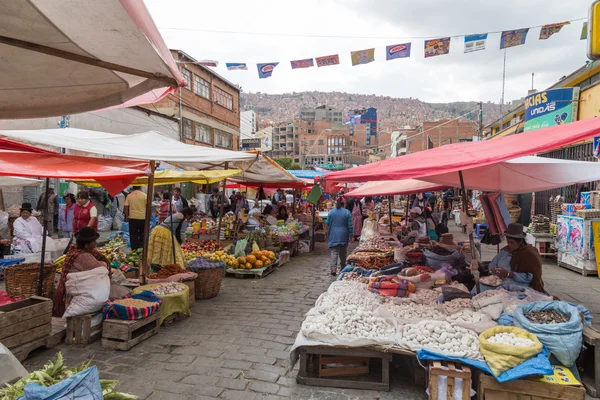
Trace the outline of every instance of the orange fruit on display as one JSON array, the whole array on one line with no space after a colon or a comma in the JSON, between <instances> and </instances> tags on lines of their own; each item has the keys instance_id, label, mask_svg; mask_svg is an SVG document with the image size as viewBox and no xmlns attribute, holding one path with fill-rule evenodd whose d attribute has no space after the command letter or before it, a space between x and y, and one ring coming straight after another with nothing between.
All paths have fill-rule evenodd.
<instances>
[{"instance_id":1,"label":"orange fruit on display","mask_svg":"<svg viewBox=\"0 0 600 400\"><path fill-rule=\"evenodd\" d=\"M256 261L254 265L254 267L258 269L259 268L263 268L263 262L261 261Z\"/></svg>"},{"instance_id":2,"label":"orange fruit on display","mask_svg":"<svg viewBox=\"0 0 600 400\"><path fill-rule=\"evenodd\" d=\"M238 260L239 264L243 265L246 264L247 260L246 262L246 257L242 256L238 258Z\"/></svg>"},{"instance_id":3,"label":"orange fruit on display","mask_svg":"<svg viewBox=\"0 0 600 400\"><path fill-rule=\"evenodd\" d=\"M245 258L247 259L247 263L253 264L257 261L256 256L252 255L249 255Z\"/></svg>"},{"instance_id":4,"label":"orange fruit on display","mask_svg":"<svg viewBox=\"0 0 600 400\"><path fill-rule=\"evenodd\" d=\"M253 268L252 264L248 263L246 263L246 269L251 269Z\"/></svg>"},{"instance_id":5,"label":"orange fruit on display","mask_svg":"<svg viewBox=\"0 0 600 400\"><path fill-rule=\"evenodd\" d=\"M264 255L263 254L260 258L260 262L261 261L264 263L268 261L268 257L267 257Z\"/></svg>"}]
</instances>

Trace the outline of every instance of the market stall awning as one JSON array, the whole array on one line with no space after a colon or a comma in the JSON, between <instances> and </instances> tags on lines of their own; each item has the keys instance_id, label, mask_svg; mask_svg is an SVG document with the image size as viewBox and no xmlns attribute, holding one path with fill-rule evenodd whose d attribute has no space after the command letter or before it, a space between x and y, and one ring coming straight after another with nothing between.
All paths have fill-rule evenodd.
<instances>
[{"instance_id":1,"label":"market stall awning","mask_svg":"<svg viewBox=\"0 0 600 400\"><path fill-rule=\"evenodd\" d=\"M463 171L463 176L466 188L487 191L498 191L511 194L528 193L563 187L578 183L592 182L600 179L600 163L547 158L543 157L527 156L499 163L473 168ZM450 187L460 187L460 181L457 173L446 173L422 178L422 180Z\"/></svg>"},{"instance_id":2,"label":"market stall awning","mask_svg":"<svg viewBox=\"0 0 600 400\"><path fill-rule=\"evenodd\" d=\"M128 106L153 102L163 97L178 86L186 84L142 0L113 0L91 1L69 0L0 1L0 53L2 57L2 72L0 76L0 119L36 118L79 113L111 107L124 104Z\"/></svg>"},{"instance_id":3,"label":"market stall awning","mask_svg":"<svg viewBox=\"0 0 600 400\"><path fill-rule=\"evenodd\" d=\"M321 176L326 174L328 172L324 172L312 170L286 170L293 175L298 178L305 179L313 179L316 177Z\"/></svg>"},{"instance_id":4,"label":"market stall awning","mask_svg":"<svg viewBox=\"0 0 600 400\"><path fill-rule=\"evenodd\" d=\"M258 155L247 153L185 144L163 135L159 132L152 131L130 135L123 135L71 128L64 129L30 130L6 130L0 131L0 135L13 139L32 143L41 144L107 156L143 160L164 161L199 170L216 169L224 169L226 164L230 163L227 168L234 168L247 169L256 159Z\"/></svg>"},{"instance_id":5,"label":"market stall awning","mask_svg":"<svg viewBox=\"0 0 600 400\"><path fill-rule=\"evenodd\" d=\"M169 185L184 182L191 182L199 184L211 184L240 174L242 171L238 169L232 169L230 170L189 171L163 170L155 172L154 183L155 186L164 185ZM135 179L131 184L137 186L148 186L148 177L144 176ZM86 186L94 187L95 186L101 186L95 180L76 180L75 183Z\"/></svg>"},{"instance_id":6,"label":"market stall awning","mask_svg":"<svg viewBox=\"0 0 600 400\"><path fill-rule=\"evenodd\" d=\"M100 183L108 192L114 195L126 188L136 177L144 175L148 167L148 163L135 161L100 159L85 157L70 156L57 154L36 154L27 152L5 151L0 151L0 176L17 177L32 177L76 179L93 179Z\"/></svg>"},{"instance_id":7,"label":"market stall awning","mask_svg":"<svg viewBox=\"0 0 600 400\"><path fill-rule=\"evenodd\" d=\"M392 181L375 181L366 183L362 186L346 194L346 196L352 197L375 196L397 195L401 195L440 190L447 188L449 186L446 186L414 179L406 179L408 180Z\"/></svg>"},{"instance_id":8,"label":"market stall awning","mask_svg":"<svg viewBox=\"0 0 600 400\"><path fill-rule=\"evenodd\" d=\"M0 176L0 187L38 187L44 184L42 180L27 178L16 177L6 176Z\"/></svg>"},{"instance_id":9,"label":"market stall awning","mask_svg":"<svg viewBox=\"0 0 600 400\"><path fill-rule=\"evenodd\" d=\"M290 173L266 155L256 152L248 152L244 154L251 154L257 158L256 162L233 180L239 183L255 184L259 184L264 187L291 188L301 188L306 186L305 182Z\"/></svg>"},{"instance_id":10,"label":"market stall awning","mask_svg":"<svg viewBox=\"0 0 600 400\"><path fill-rule=\"evenodd\" d=\"M547 128L487 141L457 143L381 161L325 175L325 179L335 182L361 182L418 178L460 171L465 171L471 168L488 165L520 157L534 154L586 140L600 135L600 120L595 118Z\"/></svg>"}]
</instances>

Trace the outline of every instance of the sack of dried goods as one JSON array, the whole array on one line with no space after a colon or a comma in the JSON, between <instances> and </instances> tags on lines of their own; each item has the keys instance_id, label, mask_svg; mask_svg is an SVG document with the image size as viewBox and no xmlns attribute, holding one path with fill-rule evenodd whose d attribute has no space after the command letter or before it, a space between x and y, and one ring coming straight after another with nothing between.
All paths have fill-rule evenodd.
<instances>
[{"instance_id":1,"label":"sack of dried goods","mask_svg":"<svg viewBox=\"0 0 600 400\"><path fill-rule=\"evenodd\" d=\"M105 319L137 320L145 318L152 315L157 312L163 301L152 292L148 291L141 292L141 293L119 299L114 298L109 300L104 304L102 312Z\"/></svg>"},{"instance_id":2,"label":"sack of dried goods","mask_svg":"<svg viewBox=\"0 0 600 400\"><path fill-rule=\"evenodd\" d=\"M566 302L558 301L543 301L524 304L517 307L514 312L514 322L515 326L523 328L537 336L541 343L545 345L552 354L564 365L568 367L572 366L578 358L582 345L582 334L583 326L578 309Z\"/></svg>"},{"instance_id":3,"label":"sack of dried goods","mask_svg":"<svg viewBox=\"0 0 600 400\"><path fill-rule=\"evenodd\" d=\"M485 331L479 336L480 346L480 350L493 373L498 376L504 372L509 370L535 356L542 351L543 346L535 335L521 328L506 326L496 326Z\"/></svg>"}]
</instances>

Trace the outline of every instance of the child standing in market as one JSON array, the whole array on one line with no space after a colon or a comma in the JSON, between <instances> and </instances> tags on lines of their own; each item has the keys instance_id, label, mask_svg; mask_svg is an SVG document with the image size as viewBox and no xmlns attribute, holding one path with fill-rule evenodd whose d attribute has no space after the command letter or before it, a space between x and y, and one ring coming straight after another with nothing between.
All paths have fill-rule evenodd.
<instances>
[{"instance_id":1,"label":"child standing in market","mask_svg":"<svg viewBox=\"0 0 600 400\"><path fill-rule=\"evenodd\" d=\"M330 250L330 259L331 275L337 275L337 261L339 256L341 268L345 268L348 247L348 243L352 239L353 235L352 215L348 210L343 207L343 197L339 196L336 202L336 208L330 211L327 218L327 223L329 231L329 237L328 246Z\"/></svg>"}]
</instances>

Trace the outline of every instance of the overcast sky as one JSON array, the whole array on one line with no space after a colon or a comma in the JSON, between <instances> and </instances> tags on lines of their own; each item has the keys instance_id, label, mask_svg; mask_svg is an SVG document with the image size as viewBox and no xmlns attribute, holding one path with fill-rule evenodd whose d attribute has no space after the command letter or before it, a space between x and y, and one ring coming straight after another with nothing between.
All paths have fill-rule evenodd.
<instances>
[{"instance_id":1,"label":"overcast sky","mask_svg":"<svg viewBox=\"0 0 600 400\"><path fill-rule=\"evenodd\" d=\"M500 34L489 34L486 50L464 55L463 37L452 38L450 54L424 59L423 39L414 37L439 37L481 33L530 27L586 17L590 0L487 0L275 0L238 0L216 1L178 0L145 0L148 7L168 47L182 50L197 59L213 59L219 61L217 72L243 88L244 92L282 93L296 91L338 91L399 97L413 97L432 102L465 101L470 100L499 102L502 88L503 51L499 50ZM575 21L545 41L538 40L540 28L530 29L525 45L507 49L506 102L522 97L531 86L531 73L535 72L535 87L539 90L551 85L564 75L568 75L586 62L586 41L579 41L583 21ZM336 54L340 54L340 65L327 67L290 70L290 60ZM172 28L285 34L346 36L342 39L213 33L163 29ZM411 58L385 61L385 45L412 42ZM350 51L375 47L375 63L351 67ZM255 63L280 62L270 79L259 79ZM225 62L248 62L248 71L226 71ZM347 36L398 38L394 39L352 39Z\"/></svg>"}]
</instances>

